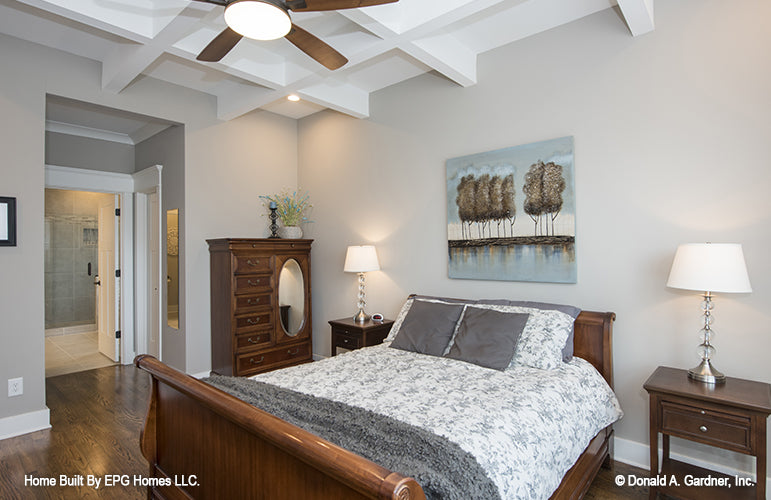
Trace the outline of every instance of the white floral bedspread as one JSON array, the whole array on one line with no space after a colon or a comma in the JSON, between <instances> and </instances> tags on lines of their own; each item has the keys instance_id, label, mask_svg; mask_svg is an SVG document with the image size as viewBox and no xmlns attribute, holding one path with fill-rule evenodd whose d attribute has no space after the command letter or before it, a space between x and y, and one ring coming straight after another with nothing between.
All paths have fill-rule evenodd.
<instances>
[{"instance_id":1,"label":"white floral bedspread","mask_svg":"<svg viewBox=\"0 0 771 500\"><path fill-rule=\"evenodd\" d=\"M565 473L574 463L593 437L603 428L620 418L623 414L615 396L600 374L585 360L577 358L555 370L548 371L525 367L510 368L502 372L451 359L435 357L389 348L384 344L350 352L320 361L258 375L254 379L313 395L368 409L428 430L450 439L475 456L497 486L502 499L546 499L556 489Z\"/></svg>"}]
</instances>

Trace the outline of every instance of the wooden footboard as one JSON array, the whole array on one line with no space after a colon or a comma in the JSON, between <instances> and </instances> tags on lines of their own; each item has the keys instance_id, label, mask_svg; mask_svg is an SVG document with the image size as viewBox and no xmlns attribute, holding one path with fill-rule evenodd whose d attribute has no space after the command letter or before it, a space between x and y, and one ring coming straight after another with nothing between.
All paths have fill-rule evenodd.
<instances>
[{"instance_id":1,"label":"wooden footboard","mask_svg":"<svg viewBox=\"0 0 771 500\"><path fill-rule=\"evenodd\" d=\"M397 499L402 500L425 499L424 492L415 480L390 471L368 460L339 447L196 379L169 367L149 355L136 356L135 365L152 375L151 397L144 429L140 438L142 451L150 465L148 498L245 499ZM610 347L613 313L583 313L576 320L575 353L591 361L608 381L612 382L612 360ZM612 426L599 432L567 475L552 498L580 498L588 488L601 465L612 453Z\"/></svg>"},{"instance_id":2,"label":"wooden footboard","mask_svg":"<svg viewBox=\"0 0 771 500\"><path fill-rule=\"evenodd\" d=\"M150 464L150 477L158 480L148 490L148 498L245 499L425 499L424 493L416 481L391 471L307 432L191 377L166 366L151 356L137 356L135 364L152 375L152 395L145 426L140 439L143 454Z\"/></svg>"}]
</instances>

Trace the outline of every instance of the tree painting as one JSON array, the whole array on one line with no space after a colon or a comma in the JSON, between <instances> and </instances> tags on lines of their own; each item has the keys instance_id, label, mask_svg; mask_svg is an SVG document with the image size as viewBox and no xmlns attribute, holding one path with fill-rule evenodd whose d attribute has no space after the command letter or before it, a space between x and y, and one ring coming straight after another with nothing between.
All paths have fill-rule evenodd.
<instances>
[{"instance_id":1,"label":"tree painting","mask_svg":"<svg viewBox=\"0 0 771 500\"><path fill-rule=\"evenodd\" d=\"M573 185L573 138L567 137L447 160L448 206L448 238L450 277L532 281L575 282L575 195ZM526 217L517 218L517 213L524 213Z\"/></svg>"},{"instance_id":2,"label":"tree painting","mask_svg":"<svg viewBox=\"0 0 771 500\"><path fill-rule=\"evenodd\" d=\"M534 235L549 235L549 223L551 223L551 234L554 235L554 221L561 211L563 204L562 193L565 189L566 183L562 173L563 169L561 165L550 162L545 164L540 160L531 166L525 177L525 183L523 190L526 197L524 204L524 210L534 222Z\"/></svg>"}]
</instances>

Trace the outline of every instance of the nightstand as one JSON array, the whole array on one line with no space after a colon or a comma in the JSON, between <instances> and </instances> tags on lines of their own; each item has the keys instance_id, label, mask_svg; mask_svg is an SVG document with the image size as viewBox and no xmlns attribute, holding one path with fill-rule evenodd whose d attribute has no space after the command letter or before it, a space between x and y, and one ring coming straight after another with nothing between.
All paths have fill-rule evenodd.
<instances>
[{"instance_id":1,"label":"nightstand","mask_svg":"<svg viewBox=\"0 0 771 500\"><path fill-rule=\"evenodd\" d=\"M335 355L338 347L350 350L376 345L380 343L385 339L389 332L394 320L384 320L381 322L376 322L369 320L363 323L354 322L352 318L341 319L329 321L331 328L331 356Z\"/></svg>"},{"instance_id":2,"label":"nightstand","mask_svg":"<svg viewBox=\"0 0 771 500\"><path fill-rule=\"evenodd\" d=\"M658 367L643 386L650 395L650 453L651 475L665 478L664 484L650 487L650 498L656 498L658 492L685 499L742 498L765 500L767 459L766 452L766 421L771 411L771 384L727 377L725 384L709 385L689 379L686 370L663 367ZM669 457L671 435L676 437L742 453L756 457L756 484L742 485L748 479L740 477L736 478L674 460ZM662 436L663 455L660 474L658 456L658 436L660 432ZM687 476L696 479L709 478L703 485L695 485ZM730 486L730 490L721 488L721 481ZM676 483L670 479L676 477Z\"/></svg>"}]
</instances>

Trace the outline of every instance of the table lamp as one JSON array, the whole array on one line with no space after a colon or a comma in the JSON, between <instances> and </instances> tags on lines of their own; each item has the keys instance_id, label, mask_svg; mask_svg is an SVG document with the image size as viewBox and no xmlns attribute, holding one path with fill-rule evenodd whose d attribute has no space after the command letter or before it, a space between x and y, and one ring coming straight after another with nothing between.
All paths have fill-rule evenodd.
<instances>
[{"instance_id":1,"label":"table lamp","mask_svg":"<svg viewBox=\"0 0 771 500\"><path fill-rule=\"evenodd\" d=\"M712 292L727 293L748 293L752 291L748 275L741 244L694 243L680 245L676 252L667 283L668 287L682 289L703 291L702 307L704 318L704 325L701 330L702 341L697 351L701 358L701 363L696 367L689 370L688 375L695 380L710 384L717 384L725 382L725 376L710 364L715 351L711 343L714 332L711 327L713 320L713 313Z\"/></svg>"},{"instance_id":2,"label":"table lamp","mask_svg":"<svg viewBox=\"0 0 771 500\"><path fill-rule=\"evenodd\" d=\"M380 269L375 247L370 245L348 247L344 266L344 272L353 272L358 273L359 281L358 302L357 304L358 310L357 314L353 317L354 321L363 323L370 318L364 311L365 301L364 272L375 271Z\"/></svg>"}]
</instances>

